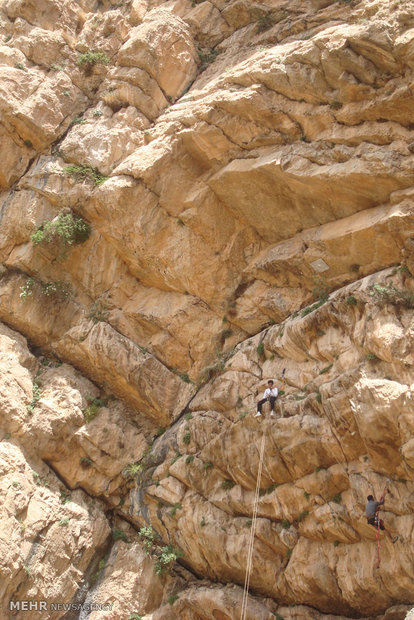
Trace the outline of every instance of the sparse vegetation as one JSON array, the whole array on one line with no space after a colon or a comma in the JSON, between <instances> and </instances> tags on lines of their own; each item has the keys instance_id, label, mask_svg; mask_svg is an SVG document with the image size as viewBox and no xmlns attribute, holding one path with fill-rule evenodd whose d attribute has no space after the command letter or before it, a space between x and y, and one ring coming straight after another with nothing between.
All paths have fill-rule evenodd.
<instances>
[{"instance_id":1,"label":"sparse vegetation","mask_svg":"<svg viewBox=\"0 0 414 620\"><path fill-rule=\"evenodd\" d=\"M323 305L326 301L327 300L320 300L309 306L307 307L302 310L301 311L301 316L304 317L306 316Z\"/></svg>"},{"instance_id":2,"label":"sparse vegetation","mask_svg":"<svg viewBox=\"0 0 414 620\"><path fill-rule=\"evenodd\" d=\"M309 515L309 511L308 510L304 510L306 511L302 511L298 516L298 519L297 519L299 523L307 516Z\"/></svg>"},{"instance_id":3,"label":"sparse vegetation","mask_svg":"<svg viewBox=\"0 0 414 620\"><path fill-rule=\"evenodd\" d=\"M291 525L290 521L286 520L284 520L281 522L282 528L287 529L289 529Z\"/></svg>"},{"instance_id":4,"label":"sparse vegetation","mask_svg":"<svg viewBox=\"0 0 414 620\"><path fill-rule=\"evenodd\" d=\"M128 619L129 620L142 620L142 616L136 613L131 613Z\"/></svg>"},{"instance_id":5,"label":"sparse vegetation","mask_svg":"<svg viewBox=\"0 0 414 620\"><path fill-rule=\"evenodd\" d=\"M358 303L357 299L352 295L351 295L346 298L346 304L350 306L356 306Z\"/></svg>"},{"instance_id":6,"label":"sparse vegetation","mask_svg":"<svg viewBox=\"0 0 414 620\"><path fill-rule=\"evenodd\" d=\"M18 61L15 65L15 69L16 68L18 69L26 72L27 70L24 64L25 63L19 62Z\"/></svg>"},{"instance_id":7,"label":"sparse vegetation","mask_svg":"<svg viewBox=\"0 0 414 620\"><path fill-rule=\"evenodd\" d=\"M342 108L343 106L344 105L340 102L336 100L334 100L329 104L330 108L334 110L338 110Z\"/></svg>"},{"instance_id":8,"label":"sparse vegetation","mask_svg":"<svg viewBox=\"0 0 414 620\"><path fill-rule=\"evenodd\" d=\"M80 66L89 68L97 64L108 65L110 62L110 60L106 54L102 52L92 51L87 51L89 52L82 53L78 55L77 63L79 67Z\"/></svg>"},{"instance_id":9,"label":"sparse vegetation","mask_svg":"<svg viewBox=\"0 0 414 620\"><path fill-rule=\"evenodd\" d=\"M185 462L187 466L188 465L192 463L194 459L194 455L188 455L186 458Z\"/></svg>"},{"instance_id":10,"label":"sparse vegetation","mask_svg":"<svg viewBox=\"0 0 414 620\"><path fill-rule=\"evenodd\" d=\"M69 297L71 292L71 288L70 284L62 281L50 281L46 282L38 281L30 277L20 289L21 291L20 296L23 300L32 295L36 285L40 287L41 294L48 297L53 297L59 300L63 300Z\"/></svg>"},{"instance_id":11,"label":"sparse vegetation","mask_svg":"<svg viewBox=\"0 0 414 620\"><path fill-rule=\"evenodd\" d=\"M221 485L224 490L228 490L234 487L235 486L235 482L233 480L227 479L223 481Z\"/></svg>"},{"instance_id":12,"label":"sparse vegetation","mask_svg":"<svg viewBox=\"0 0 414 620\"><path fill-rule=\"evenodd\" d=\"M306 500L309 500L310 496L310 494L308 492L304 491L304 496Z\"/></svg>"},{"instance_id":13,"label":"sparse vegetation","mask_svg":"<svg viewBox=\"0 0 414 620\"><path fill-rule=\"evenodd\" d=\"M170 512L170 517L171 515L174 519L175 518L177 510L181 509L182 507L180 503L175 503L177 504L174 504Z\"/></svg>"},{"instance_id":14,"label":"sparse vegetation","mask_svg":"<svg viewBox=\"0 0 414 620\"><path fill-rule=\"evenodd\" d=\"M109 316L109 311L108 306L106 302L101 300L96 300L92 305L89 312L88 317L90 319L95 323L108 321Z\"/></svg>"},{"instance_id":15,"label":"sparse vegetation","mask_svg":"<svg viewBox=\"0 0 414 620\"><path fill-rule=\"evenodd\" d=\"M142 464L140 463L134 462L136 463L131 463L127 465L123 471L123 474L125 478L130 479L137 479L141 473L142 473L144 468Z\"/></svg>"},{"instance_id":16,"label":"sparse vegetation","mask_svg":"<svg viewBox=\"0 0 414 620\"><path fill-rule=\"evenodd\" d=\"M157 429L156 436L158 437L162 435L166 432L166 428L165 427L161 427Z\"/></svg>"},{"instance_id":17,"label":"sparse vegetation","mask_svg":"<svg viewBox=\"0 0 414 620\"><path fill-rule=\"evenodd\" d=\"M167 600L170 605L173 605L178 598L179 598L178 595L170 595Z\"/></svg>"},{"instance_id":18,"label":"sparse vegetation","mask_svg":"<svg viewBox=\"0 0 414 620\"><path fill-rule=\"evenodd\" d=\"M398 288L391 284L387 286L383 286L377 283L372 286L371 294L377 301L381 301L385 303L390 303L394 305L400 305L407 308L414 308L414 293Z\"/></svg>"},{"instance_id":19,"label":"sparse vegetation","mask_svg":"<svg viewBox=\"0 0 414 620\"><path fill-rule=\"evenodd\" d=\"M320 376L322 374L328 373L331 368L332 368L333 364L332 362L331 364L330 364L319 371Z\"/></svg>"},{"instance_id":20,"label":"sparse vegetation","mask_svg":"<svg viewBox=\"0 0 414 620\"><path fill-rule=\"evenodd\" d=\"M375 361L379 360L379 359L376 354L372 353L368 353L366 356L366 359L370 361Z\"/></svg>"},{"instance_id":21,"label":"sparse vegetation","mask_svg":"<svg viewBox=\"0 0 414 620\"><path fill-rule=\"evenodd\" d=\"M335 503L340 504L342 500L342 497L340 493L337 493L332 497L330 501L334 502Z\"/></svg>"},{"instance_id":22,"label":"sparse vegetation","mask_svg":"<svg viewBox=\"0 0 414 620\"><path fill-rule=\"evenodd\" d=\"M109 178L102 175L98 170L88 166L80 165L71 165L64 168L64 172L78 181L87 181L92 182L96 187L102 184Z\"/></svg>"},{"instance_id":23,"label":"sparse vegetation","mask_svg":"<svg viewBox=\"0 0 414 620\"><path fill-rule=\"evenodd\" d=\"M157 532L153 529L151 525L145 526L140 529L138 533L143 543L144 550L147 555L150 555L154 545L160 538Z\"/></svg>"},{"instance_id":24,"label":"sparse vegetation","mask_svg":"<svg viewBox=\"0 0 414 620\"><path fill-rule=\"evenodd\" d=\"M74 125L78 125L86 124L87 120L83 118L78 116L73 119L71 123L72 127Z\"/></svg>"},{"instance_id":25,"label":"sparse vegetation","mask_svg":"<svg viewBox=\"0 0 414 620\"><path fill-rule=\"evenodd\" d=\"M211 462L205 462L203 466L204 470L206 471L214 466L212 464Z\"/></svg>"},{"instance_id":26,"label":"sparse vegetation","mask_svg":"<svg viewBox=\"0 0 414 620\"><path fill-rule=\"evenodd\" d=\"M157 575L161 575L164 574L168 567L177 560L177 558L184 556L181 550L175 548L171 545L168 545L161 548L161 554L156 561L154 570Z\"/></svg>"},{"instance_id":27,"label":"sparse vegetation","mask_svg":"<svg viewBox=\"0 0 414 620\"><path fill-rule=\"evenodd\" d=\"M333 543L334 547L336 547L341 543L337 540L335 540Z\"/></svg>"},{"instance_id":28,"label":"sparse vegetation","mask_svg":"<svg viewBox=\"0 0 414 620\"><path fill-rule=\"evenodd\" d=\"M32 414L41 396L41 383L38 377L38 375L36 375L33 382L32 393L32 399L30 403L26 407L29 414Z\"/></svg>"},{"instance_id":29,"label":"sparse vegetation","mask_svg":"<svg viewBox=\"0 0 414 620\"><path fill-rule=\"evenodd\" d=\"M263 341L262 343L261 341L257 347L256 351L259 356L263 356L264 354L265 349Z\"/></svg>"},{"instance_id":30,"label":"sparse vegetation","mask_svg":"<svg viewBox=\"0 0 414 620\"><path fill-rule=\"evenodd\" d=\"M92 421L99 411L101 407L105 406L105 402L99 399L95 398L88 398L89 405L83 410L84 417L87 424Z\"/></svg>"},{"instance_id":31,"label":"sparse vegetation","mask_svg":"<svg viewBox=\"0 0 414 620\"><path fill-rule=\"evenodd\" d=\"M171 461L171 464L174 464L180 457L181 459L182 454L178 451L176 451L176 454Z\"/></svg>"},{"instance_id":32,"label":"sparse vegetation","mask_svg":"<svg viewBox=\"0 0 414 620\"><path fill-rule=\"evenodd\" d=\"M206 522L204 518L204 516L200 522L200 526L203 527L207 526L206 525Z\"/></svg>"},{"instance_id":33,"label":"sparse vegetation","mask_svg":"<svg viewBox=\"0 0 414 620\"><path fill-rule=\"evenodd\" d=\"M128 543L129 543L129 540L126 533L123 530L117 529L113 531L112 532L112 537L114 541L122 540L123 542Z\"/></svg>"},{"instance_id":34,"label":"sparse vegetation","mask_svg":"<svg viewBox=\"0 0 414 620\"><path fill-rule=\"evenodd\" d=\"M186 431L184 435L183 436L183 443L187 445L191 442L191 435L190 431Z\"/></svg>"},{"instance_id":35,"label":"sparse vegetation","mask_svg":"<svg viewBox=\"0 0 414 620\"><path fill-rule=\"evenodd\" d=\"M191 383L191 379L189 377L187 373L181 373L178 375L180 378L180 379L187 383Z\"/></svg>"},{"instance_id":36,"label":"sparse vegetation","mask_svg":"<svg viewBox=\"0 0 414 620\"><path fill-rule=\"evenodd\" d=\"M213 63L219 54L219 50L210 49L206 51L199 47L197 52L199 60L200 71L204 71L208 66L209 64Z\"/></svg>"},{"instance_id":37,"label":"sparse vegetation","mask_svg":"<svg viewBox=\"0 0 414 620\"><path fill-rule=\"evenodd\" d=\"M67 526L69 522L69 518L64 518L59 521L58 525L62 527Z\"/></svg>"},{"instance_id":38,"label":"sparse vegetation","mask_svg":"<svg viewBox=\"0 0 414 620\"><path fill-rule=\"evenodd\" d=\"M192 418L193 417L191 412L189 412L185 413L185 416L184 416L187 421L191 420Z\"/></svg>"},{"instance_id":39,"label":"sparse vegetation","mask_svg":"<svg viewBox=\"0 0 414 620\"><path fill-rule=\"evenodd\" d=\"M86 469L91 467L92 466L92 462L91 458L87 457L81 457L79 461L82 467L82 468Z\"/></svg>"}]
</instances>

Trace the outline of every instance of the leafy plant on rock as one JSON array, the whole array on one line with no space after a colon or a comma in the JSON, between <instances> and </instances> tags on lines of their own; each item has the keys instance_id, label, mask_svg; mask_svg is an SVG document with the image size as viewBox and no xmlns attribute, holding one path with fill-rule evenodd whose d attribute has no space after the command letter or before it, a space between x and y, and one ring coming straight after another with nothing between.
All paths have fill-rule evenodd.
<instances>
[{"instance_id":1,"label":"leafy plant on rock","mask_svg":"<svg viewBox=\"0 0 414 620\"><path fill-rule=\"evenodd\" d=\"M65 174L69 175L78 181L88 181L92 182L96 186L98 186L105 182L108 178L103 175L96 169L88 166L80 165L69 165L64 170Z\"/></svg>"}]
</instances>

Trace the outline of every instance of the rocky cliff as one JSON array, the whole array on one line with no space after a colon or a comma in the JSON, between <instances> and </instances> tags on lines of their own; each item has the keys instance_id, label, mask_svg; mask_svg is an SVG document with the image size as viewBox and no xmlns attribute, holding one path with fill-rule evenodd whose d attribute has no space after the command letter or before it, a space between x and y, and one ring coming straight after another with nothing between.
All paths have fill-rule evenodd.
<instances>
[{"instance_id":1,"label":"rocky cliff","mask_svg":"<svg viewBox=\"0 0 414 620\"><path fill-rule=\"evenodd\" d=\"M233 620L240 617L249 541L255 534L247 618L251 620L403 619L414 602L414 408L413 404L414 286L414 123L413 118L414 2L396 0L205 0L3 0L0 5L0 375L1 617L28 618L16 601L38 602L29 612L32 619ZM379 495L388 488L383 517L397 544L381 536L378 564L376 532L363 517L367 494ZM253 419L256 400L271 377L281 390L275 418ZM260 449L265 440L256 522L252 522Z\"/></svg>"}]
</instances>

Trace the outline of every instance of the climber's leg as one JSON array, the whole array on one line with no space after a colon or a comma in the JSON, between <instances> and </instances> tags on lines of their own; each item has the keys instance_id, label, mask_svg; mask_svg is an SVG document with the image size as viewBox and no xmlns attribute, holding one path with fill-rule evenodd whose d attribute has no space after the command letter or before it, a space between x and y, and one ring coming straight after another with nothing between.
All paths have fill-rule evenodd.
<instances>
[{"instance_id":1,"label":"climber's leg","mask_svg":"<svg viewBox=\"0 0 414 620\"><path fill-rule=\"evenodd\" d=\"M269 400L270 402L271 409L270 416L273 417L275 416L274 406L275 406L276 397L270 396Z\"/></svg>"},{"instance_id":2,"label":"climber's leg","mask_svg":"<svg viewBox=\"0 0 414 620\"><path fill-rule=\"evenodd\" d=\"M261 400L257 403L257 411L254 417L260 417L262 414L262 407L265 402L267 402L267 399L265 398Z\"/></svg>"}]
</instances>

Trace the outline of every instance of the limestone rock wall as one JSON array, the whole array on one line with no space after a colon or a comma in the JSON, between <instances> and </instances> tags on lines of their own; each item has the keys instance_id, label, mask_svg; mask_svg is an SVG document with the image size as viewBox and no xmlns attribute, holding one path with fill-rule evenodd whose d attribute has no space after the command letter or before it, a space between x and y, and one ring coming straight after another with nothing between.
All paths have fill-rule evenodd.
<instances>
[{"instance_id":1,"label":"limestone rock wall","mask_svg":"<svg viewBox=\"0 0 414 620\"><path fill-rule=\"evenodd\" d=\"M384 0L260 0L126 0L4 0L0 6L0 419L2 472L1 591L5 618L12 600L48 600L77 605L108 604L112 609L70 612L77 618L230 619L239 618L261 438L266 438L248 617L261 619L402 618L414 602L412 541L414 524L413 355L414 262L412 81L414 52L414 3ZM382 541L380 569L376 569L375 533L363 517L365 495L388 489L385 518L388 528L401 537L397 544ZM69 214L89 224L90 234L82 243L34 242L32 234ZM251 415L267 379L276 377L285 394L278 400L278 417L258 423ZM165 574L155 574L162 556L182 552ZM146 552L141 527L155 536ZM47 618L65 617L65 611L47 611Z\"/></svg>"}]
</instances>

